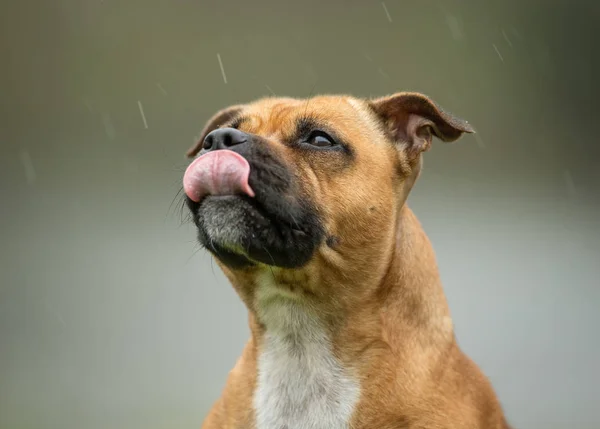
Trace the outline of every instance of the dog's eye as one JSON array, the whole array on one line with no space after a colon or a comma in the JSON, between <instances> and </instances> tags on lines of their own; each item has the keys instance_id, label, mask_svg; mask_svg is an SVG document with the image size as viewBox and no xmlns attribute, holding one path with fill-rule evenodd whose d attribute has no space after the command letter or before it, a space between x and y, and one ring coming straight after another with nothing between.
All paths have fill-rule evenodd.
<instances>
[{"instance_id":1,"label":"dog's eye","mask_svg":"<svg viewBox=\"0 0 600 429\"><path fill-rule=\"evenodd\" d=\"M331 137L325 133L321 131L314 131L309 137L306 142L307 143L313 146L323 148L332 147L336 145L335 141Z\"/></svg>"}]
</instances>

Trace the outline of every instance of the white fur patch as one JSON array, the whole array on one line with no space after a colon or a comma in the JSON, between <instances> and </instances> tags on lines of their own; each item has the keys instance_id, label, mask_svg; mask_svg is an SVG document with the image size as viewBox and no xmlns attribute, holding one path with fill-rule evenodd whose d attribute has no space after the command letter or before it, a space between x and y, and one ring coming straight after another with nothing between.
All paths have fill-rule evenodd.
<instances>
[{"instance_id":1,"label":"white fur patch","mask_svg":"<svg viewBox=\"0 0 600 429\"><path fill-rule=\"evenodd\" d=\"M265 280L257 290L257 300L259 317L266 327L266 332L258 363L257 386L253 402L256 414L257 429L347 429L360 393L359 383L343 368L332 352L331 344L317 317L297 298L281 292L265 276Z\"/></svg>"}]
</instances>

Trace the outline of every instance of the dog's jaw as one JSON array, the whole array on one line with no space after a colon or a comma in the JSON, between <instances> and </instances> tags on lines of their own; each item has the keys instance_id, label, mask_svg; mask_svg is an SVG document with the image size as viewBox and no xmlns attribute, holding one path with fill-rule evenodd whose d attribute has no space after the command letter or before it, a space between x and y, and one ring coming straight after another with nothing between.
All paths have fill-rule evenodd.
<instances>
[{"instance_id":1,"label":"dog's jaw","mask_svg":"<svg viewBox=\"0 0 600 429\"><path fill-rule=\"evenodd\" d=\"M234 196L228 196L224 197L209 197L205 202L202 209L198 212L199 222L203 227L203 232L206 236L213 244L217 243L224 248L232 252L243 255L245 252L241 245L244 239L247 235L252 234L248 220L248 213L251 209L240 197Z\"/></svg>"},{"instance_id":2,"label":"dog's jaw","mask_svg":"<svg viewBox=\"0 0 600 429\"><path fill-rule=\"evenodd\" d=\"M256 194L252 197L245 195L209 195L199 201L194 201L186 196L186 201L198 230L198 237L201 244L226 266L233 269L246 268L260 264L289 268L299 268L308 262L324 238L323 226L316 209L311 203L310 199L301 194L292 166L287 164L264 139L258 136L250 136L253 145L234 147L230 150L247 160L250 165L249 184Z\"/></svg>"},{"instance_id":3,"label":"dog's jaw","mask_svg":"<svg viewBox=\"0 0 600 429\"><path fill-rule=\"evenodd\" d=\"M257 385L253 400L256 418L256 427L263 429L295 428L300 429L347 429L360 396L360 384L333 354L332 345L326 330L308 304L296 296L289 295L274 283L273 278L267 271L260 279L256 294L257 316L266 329L259 350Z\"/></svg>"}]
</instances>

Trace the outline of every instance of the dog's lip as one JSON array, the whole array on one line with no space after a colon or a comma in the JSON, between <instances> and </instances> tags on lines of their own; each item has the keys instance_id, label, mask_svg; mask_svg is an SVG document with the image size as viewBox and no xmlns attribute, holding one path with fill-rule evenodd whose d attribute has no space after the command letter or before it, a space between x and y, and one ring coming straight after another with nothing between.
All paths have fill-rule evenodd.
<instances>
[{"instance_id":1,"label":"dog's lip","mask_svg":"<svg viewBox=\"0 0 600 429\"><path fill-rule=\"evenodd\" d=\"M284 219L276 214L268 208L268 205L263 204L259 195L253 197L249 197L246 195L207 195L197 202L187 198L197 207L194 211L195 216L198 216L202 205L208 201L213 200L231 201L235 203L240 203L245 205L261 217L276 225L284 225L288 228L295 234L304 236L308 233L301 229L299 225L296 225L288 220Z\"/></svg>"},{"instance_id":2,"label":"dog's lip","mask_svg":"<svg viewBox=\"0 0 600 429\"><path fill-rule=\"evenodd\" d=\"M240 194L224 195L209 195L204 196L198 201L191 200L197 208L196 215L198 215L198 212L203 204L211 200L231 201L232 203L243 204L250 208L262 217L271 221L275 220L275 216L269 211L265 205L261 203L259 198L249 196Z\"/></svg>"}]
</instances>

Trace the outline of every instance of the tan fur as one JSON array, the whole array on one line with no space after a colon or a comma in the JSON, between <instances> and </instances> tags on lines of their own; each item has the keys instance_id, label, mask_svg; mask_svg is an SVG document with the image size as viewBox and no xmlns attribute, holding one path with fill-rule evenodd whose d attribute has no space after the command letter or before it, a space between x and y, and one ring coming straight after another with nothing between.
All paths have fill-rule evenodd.
<instances>
[{"instance_id":1,"label":"tan fur","mask_svg":"<svg viewBox=\"0 0 600 429\"><path fill-rule=\"evenodd\" d=\"M456 343L450 314L440 281L434 252L416 217L406 204L406 199L420 171L421 153L429 148L431 132L444 140L444 127L452 131L446 120L441 125L429 120L414 121L406 114L407 128L424 125L412 135L425 139L412 145L410 139L390 144L390 129L398 126L398 119L378 117L367 101L343 96L325 96L304 100L267 98L239 108L248 120L239 125L241 130L267 138L276 152L302 177L303 189L322 209L328 233L340 239L335 247L323 245L303 269L287 270L263 266L236 271L221 267L248 308L252 335L240 359L228 378L225 389L204 423L203 429L255 429L253 399L257 376L257 357L261 350L265 328L257 319L261 310L256 293L261 277L267 275L285 292L295 296L318 314L331 339L336 358L360 381L360 396L349 425L353 429L441 428L508 429L500 405L487 379L473 362L463 354ZM325 163L318 156L302 155L278 143L293 128L294 118L308 113L331 124L343 139L351 143L356 159L352 167L346 169ZM434 113L412 109L412 113L426 117ZM223 124L216 121L204 132ZM455 140L458 135L448 135L446 140Z\"/></svg>"}]
</instances>

